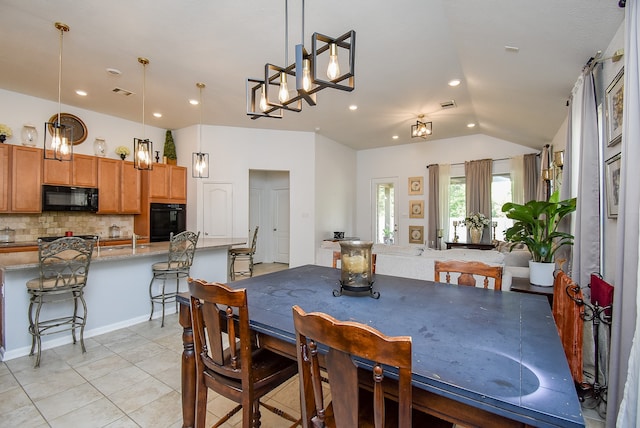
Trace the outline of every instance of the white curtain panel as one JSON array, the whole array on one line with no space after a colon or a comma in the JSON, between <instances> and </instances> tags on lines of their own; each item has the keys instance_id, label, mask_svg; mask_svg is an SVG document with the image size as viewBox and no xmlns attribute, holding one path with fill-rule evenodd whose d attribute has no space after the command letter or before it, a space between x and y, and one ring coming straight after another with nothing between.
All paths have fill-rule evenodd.
<instances>
[{"instance_id":1,"label":"white curtain panel","mask_svg":"<svg viewBox=\"0 0 640 428\"><path fill-rule=\"evenodd\" d=\"M618 219L616 279L615 283L609 385L607 416L607 427L627 428L640 426L640 323L638 317L638 308L640 308L640 295L636 292L640 274L638 268L640 220L640 187L638 183L638 165L640 161L640 109L639 64L640 48L639 43L640 33L639 26L640 16L638 0L627 0L625 11L625 42L624 105L619 214Z\"/></svg>"},{"instance_id":2,"label":"white curtain panel","mask_svg":"<svg viewBox=\"0 0 640 428\"><path fill-rule=\"evenodd\" d=\"M439 199L440 223L439 228L443 229L443 236L440 243L442 245L446 242L451 242L449 237L451 232L450 227L449 193L450 179L451 174L450 170L451 168L450 164L439 164Z\"/></svg>"},{"instance_id":3,"label":"white curtain panel","mask_svg":"<svg viewBox=\"0 0 640 428\"><path fill-rule=\"evenodd\" d=\"M524 187L524 155L519 155L514 157L510 160L512 199L513 202L519 204L525 204Z\"/></svg>"}]
</instances>

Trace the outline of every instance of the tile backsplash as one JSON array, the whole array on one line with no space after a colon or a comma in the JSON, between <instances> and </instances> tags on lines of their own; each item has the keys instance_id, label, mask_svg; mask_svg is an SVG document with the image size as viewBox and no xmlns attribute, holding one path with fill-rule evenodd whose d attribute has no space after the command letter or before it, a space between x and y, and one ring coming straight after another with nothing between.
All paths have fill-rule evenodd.
<instances>
[{"instance_id":1,"label":"tile backsplash","mask_svg":"<svg viewBox=\"0 0 640 428\"><path fill-rule=\"evenodd\" d=\"M109 227L114 224L120 227L120 236L124 238L132 236L134 224L134 215L98 215L90 213L58 212L44 212L37 214L0 214L0 229L7 227L15 230L15 242L29 242L34 241L41 236L63 236L66 231L71 231L76 235L96 235L106 239L109 235Z\"/></svg>"}]
</instances>

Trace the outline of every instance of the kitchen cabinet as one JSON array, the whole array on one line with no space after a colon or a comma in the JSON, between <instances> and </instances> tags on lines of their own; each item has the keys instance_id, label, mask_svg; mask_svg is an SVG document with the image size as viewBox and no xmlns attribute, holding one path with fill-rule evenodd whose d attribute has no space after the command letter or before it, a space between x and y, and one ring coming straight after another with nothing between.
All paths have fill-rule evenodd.
<instances>
[{"instance_id":1,"label":"kitchen cabinet","mask_svg":"<svg viewBox=\"0 0 640 428\"><path fill-rule=\"evenodd\" d=\"M120 212L124 214L139 214L141 211L141 171L133 167L133 162L121 162L122 171L121 172Z\"/></svg>"},{"instance_id":2,"label":"kitchen cabinet","mask_svg":"<svg viewBox=\"0 0 640 428\"><path fill-rule=\"evenodd\" d=\"M11 181L10 212L19 213L40 213L42 203L41 199L42 179L42 160L43 158L42 149L24 146L13 145L10 158L12 179Z\"/></svg>"},{"instance_id":3,"label":"kitchen cabinet","mask_svg":"<svg viewBox=\"0 0 640 428\"><path fill-rule=\"evenodd\" d=\"M114 159L102 158L98 160L98 184L99 206L98 214L119 214L121 186L121 167L122 161Z\"/></svg>"},{"instance_id":4,"label":"kitchen cabinet","mask_svg":"<svg viewBox=\"0 0 640 428\"><path fill-rule=\"evenodd\" d=\"M89 155L74 154L71 162L63 162L51 159L45 159L43 163L43 183L51 185L68 185L84 187L97 187L97 158Z\"/></svg>"},{"instance_id":5,"label":"kitchen cabinet","mask_svg":"<svg viewBox=\"0 0 640 428\"><path fill-rule=\"evenodd\" d=\"M184 167L155 163L152 170L148 172L147 179L148 192L149 202L186 203L186 168Z\"/></svg>"},{"instance_id":6,"label":"kitchen cabinet","mask_svg":"<svg viewBox=\"0 0 640 428\"><path fill-rule=\"evenodd\" d=\"M10 192L11 173L10 164L10 158L11 146L6 144L0 144L0 212L9 212Z\"/></svg>"},{"instance_id":7,"label":"kitchen cabinet","mask_svg":"<svg viewBox=\"0 0 640 428\"><path fill-rule=\"evenodd\" d=\"M98 175L99 207L98 214L138 214L141 210L141 180L140 171L134 168L133 163L114 159L98 158Z\"/></svg>"}]
</instances>

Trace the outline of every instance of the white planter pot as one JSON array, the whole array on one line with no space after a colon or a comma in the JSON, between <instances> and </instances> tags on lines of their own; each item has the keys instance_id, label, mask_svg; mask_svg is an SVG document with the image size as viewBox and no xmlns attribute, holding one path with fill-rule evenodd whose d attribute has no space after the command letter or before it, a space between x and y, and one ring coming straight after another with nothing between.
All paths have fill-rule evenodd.
<instances>
[{"instance_id":1,"label":"white planter pot","mask_svg":"<svg viewBox=\"0 0 640 428\"><path fill-rule=\"evenodd\" d=\"M530 278L530 283L534 285L543 286L553 286L554 280L555 263L550 263L536 262L529 260Z\"/></svg>"}]
</instances>

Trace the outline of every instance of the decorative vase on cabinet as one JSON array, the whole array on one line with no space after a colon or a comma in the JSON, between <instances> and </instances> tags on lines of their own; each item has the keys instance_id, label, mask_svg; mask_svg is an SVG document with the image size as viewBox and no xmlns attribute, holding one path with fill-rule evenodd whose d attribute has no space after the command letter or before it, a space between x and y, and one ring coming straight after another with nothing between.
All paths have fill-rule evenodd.
<instances>
[{"instance_id":1,"label":"decorative vase on cabinet","mask_svg":"<svg viewBox=\"0 0 640 428\"><path fill-rule=\"evenodd\" d=\"M24 124L21 135L22 139L22 145L30 147L35 147L37 143L38 133L34 125L30 124Z\"/></svg>"},{"instance_id":2,"label":"decorative vase on cabinet","mask_svg":"<svg viewBox=\"0 0 640 428\"><path fill-rule=\"evenodd\" d=\"M483 231L483 229L479 228L470 227L469 230L471 241L471 243L476 244L480 243L482 239Z\"/></svg>"}]
</instances>

